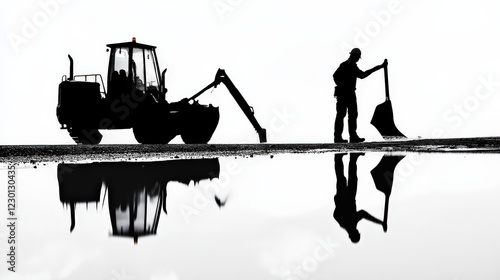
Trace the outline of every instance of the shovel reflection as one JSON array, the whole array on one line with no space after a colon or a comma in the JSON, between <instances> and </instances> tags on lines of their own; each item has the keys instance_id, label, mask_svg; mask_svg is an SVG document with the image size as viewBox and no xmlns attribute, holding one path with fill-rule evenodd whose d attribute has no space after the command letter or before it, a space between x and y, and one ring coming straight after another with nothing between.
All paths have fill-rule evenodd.
<instances>
[{"instance_id":1,"label":"shovel reflection","mask_svg":"<svg viewBox=\"0 0 500 280\"><path fill-rule=\"evenodd\" d=\"M58 164L58 174L60 201L64 204L69 205L71 210L71 221L70 232L75 229L75 207L77 203L96 203L96 208L100 200L102 186L108 193L108 204L113 236L132 237L136 244L139 237L156 234L162 208L167 215L166 201L167 193L166 187L169 182L178 182L188 185L192 180L196 183L202 180L218 178L220 171L218 159L198 159L196 160L180 160L157 162L118 162L79 164Z\"/></svg>"},{"instance_id":2,"label":"shovel reflection","mask_svg":"<svg viewBox=\"0 0 500 280\"><path fill-rule=\"evenodd\" d=\"M393 182L395 169L397 164L406 156L384 155L381 160L376 167L371 170L371 174L374 182L378 190L385 194L384 220L384 231L387 231L388 212L389 204L389 198L392 191Z\"/></svg>"},{"instance_id":3,"label":"shovel reflection","mask_svg":"<svg viewBox=\"0 0 500 280\"><path fill-rule=\"evenodd\" d=\"M383 221L376 218L364 210L357 210L356 199L358 178L357 180L357 161L359 157L364 155L364 153L351 153L349 157L348 175L348 179L345 178L344 171L343 156L346 154L335 154L335 171L337 180L336 187L336 194L334 198L336 207L334 211L333 216L340 226L346 230L352 242L357 244L362 236L357 228L357 224L363 219L382 225L385 232L387 230L389 199L392 189L394 173L396 166L405 156L384 155L380 162L371 172L372 177L375 183L377 189L385 194L385 198L384 217Z\"/></svg>"}]
</instances>

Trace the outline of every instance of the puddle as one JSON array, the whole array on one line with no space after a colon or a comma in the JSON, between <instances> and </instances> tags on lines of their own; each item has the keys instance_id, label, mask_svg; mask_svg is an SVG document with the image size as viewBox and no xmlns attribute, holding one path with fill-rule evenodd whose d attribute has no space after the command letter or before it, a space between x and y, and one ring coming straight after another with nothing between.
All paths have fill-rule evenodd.
<instances>
[{"instance_id":1,"label":"puddle","mask_svg":"<svg viewBox=\"0 0 500 280\"><path fill-rule=\"evenodd\" d=\"M2 227L0 250L5 259L0 271L1 279L216 279L470 279L498 279L500 275L497 262L500 257L500 178L498 171L500 154L433 154L399 153L338 154L326 152L317 154L282 154L266 156L135 162L102 162L71 164L50 163L33 168L29 166L17 168L18 264L15 278L7 270L7 229ZM7 191L2 191L0 209L7 209ZM0 175L7 179L7 169L2 168Z\"/></svg>"}]
</instances>

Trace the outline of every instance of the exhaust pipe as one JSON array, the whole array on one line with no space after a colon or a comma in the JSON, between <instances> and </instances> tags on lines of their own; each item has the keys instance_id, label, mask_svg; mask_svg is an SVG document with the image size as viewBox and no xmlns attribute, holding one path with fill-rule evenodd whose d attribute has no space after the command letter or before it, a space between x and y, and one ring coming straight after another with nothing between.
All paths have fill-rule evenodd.
<instances>
[{"instance_id":1,"label":"exhaust pipe","mask_svg":"<svg viewBox=\"0 0 500 280\"><path fill-rule=\"evenodd\" d=\"M167 70L167 68L166 68L162 71L161 76L161 87L160 91L163 93L164 93L168 92L166 91L165 82L165 74Z\"/></svg>"},{"instance_id":2,"label":"exhaust pipe","mask_svg":"<svg viewBox=\"0 0 500 280\"><path fill-rule=\"evenodd\" d=\"M70 61L70 71L68 80L73 80L74 76L73 69L73 60L71 56L71 55L68 54L68 57Z\"/></svg>"}]
</instances>

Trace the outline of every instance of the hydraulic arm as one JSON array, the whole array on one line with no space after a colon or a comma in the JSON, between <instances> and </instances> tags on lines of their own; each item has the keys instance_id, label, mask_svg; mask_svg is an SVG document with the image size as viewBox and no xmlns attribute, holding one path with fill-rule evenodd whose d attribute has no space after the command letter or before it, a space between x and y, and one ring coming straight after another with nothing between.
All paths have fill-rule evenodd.
<instances>
[{"instance_id":1,"label":"hydraulic arm","mask_svg":"<svg viewBox=\"0 0 500 280\"><path fill-rule=\"evenodd\" d=\"M192 96L189 100L194 100L209 89L213 87L216 88L220 83L224 84L240 107L255 129L259 135L259 139L260 143L267 143L266 130L260 126L254 115L253 107L249 106L249 105L239 91L235 86L227 75L224 69L218 69L215 78L214 82L209 85L196 94Z\"/></svg>"}]
</instances>

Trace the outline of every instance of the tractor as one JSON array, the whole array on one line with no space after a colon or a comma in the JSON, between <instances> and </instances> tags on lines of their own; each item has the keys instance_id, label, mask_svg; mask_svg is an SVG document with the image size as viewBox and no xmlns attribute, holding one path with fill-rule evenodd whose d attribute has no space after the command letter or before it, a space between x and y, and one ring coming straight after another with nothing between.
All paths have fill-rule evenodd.
<instances>
[{"instance_id":1,"label":"tractor","mask_svg":"<svg viewBox=\"0 0 500 280\"><path fill-rule=\"evenodd\" d=\"M166 69L160 72L155 46L138 43L134 36L133 41L106 45L110 53L107 80L107 93L101 74L94 74L74 75L73 58L68 54L70 62L69 76L63 75L59 85L58 102L56 113L61 129L65 129L77 144L100 144L103 135L98 130L127 129L132 128L136 140L142 144L166 144L179 134L185 144L205 144L209 142L219 122L219 108L211 105L202 105L196 99L210 88L216 87L222 82L228 89L257 132L261 143L266 143L266 130L260 126L255 117L253 109L246 101L222 68L218 70L213 82L191 97L175 102L168 102L166 98L167 90L165 86L165 77Z\"/></svg>"}]
</instances>

